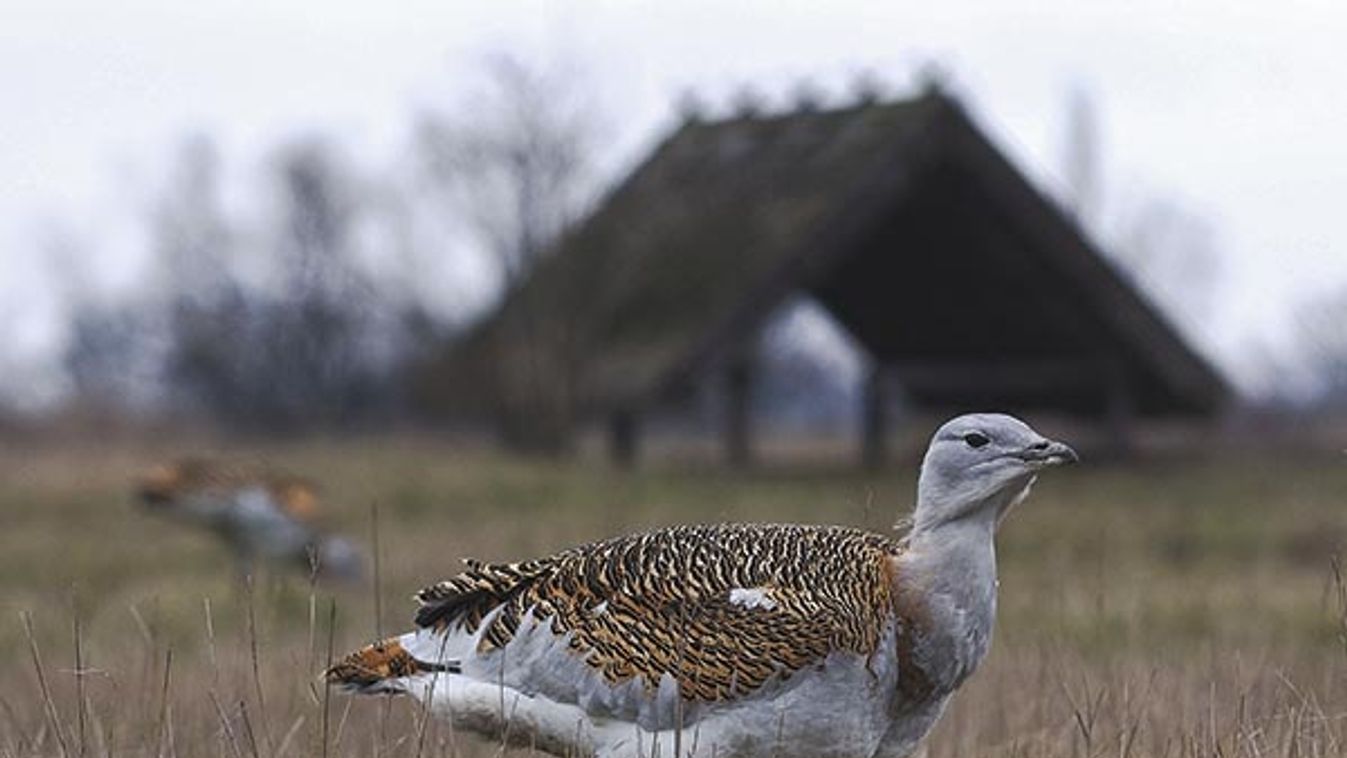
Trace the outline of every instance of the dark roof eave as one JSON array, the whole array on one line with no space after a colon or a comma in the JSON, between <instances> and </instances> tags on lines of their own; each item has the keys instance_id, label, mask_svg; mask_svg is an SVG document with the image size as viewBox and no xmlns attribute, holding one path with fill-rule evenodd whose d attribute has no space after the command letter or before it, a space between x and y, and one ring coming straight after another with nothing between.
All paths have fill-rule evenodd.
<instances>
[{"instance_id":1,"label":"dark roof eave","mask_svg":"<svg viewBox=\"0 0 1347 758\"><path fill-rule=\"evenodd\" d=\"M1217 369L1192 349L1157 309L1140 295L1121 273L1054 204L1038 192L985 137L958 103L947 99L948 108L957 114L947 135L951 155L973 171L990 195L1003 202L1035 247L1053 257L1054 262L1090 291L1091 297L1100 304L1100 312L1116 331L1144 348L1139 355L1167 383L1180 401L1176 405L1207 413L1217 413L1231 401L1234 393Z\"/></svg>"}]
</instances>

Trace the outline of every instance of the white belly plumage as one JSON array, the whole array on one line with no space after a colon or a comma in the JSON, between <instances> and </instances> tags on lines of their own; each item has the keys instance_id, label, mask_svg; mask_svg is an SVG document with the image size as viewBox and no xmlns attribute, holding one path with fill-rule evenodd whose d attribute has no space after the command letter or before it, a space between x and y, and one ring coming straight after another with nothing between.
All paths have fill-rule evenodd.
<instances>
[{"instance_id":1,"label":"white belly plumage","mask_svg":"<svg viewBox=\"0 0 1347 758\"><path fill-rule=\"evenodd\" d=\"M548 626L527 618L518 635L502 649L478 655L476 635L453 630L446 634L424 629L400 638L409 653L421 661L458 660L462 673L425 674L400 681L400 686L459 728L485 733L518 745L534 745L557 754L594 755L603 758L669 756L700 758L746 756L869 758L877 753L903 755L920 740L938 715L938 705L904 713L901 734L893 732L898 673L892 629L874 656L837 651L818 664L732 700L710 703L686 703L679 697L673 678L666 675L653 692L638 678L614 686L567 648L568 636L554 634Z\"/></svg>"}]
</instances>

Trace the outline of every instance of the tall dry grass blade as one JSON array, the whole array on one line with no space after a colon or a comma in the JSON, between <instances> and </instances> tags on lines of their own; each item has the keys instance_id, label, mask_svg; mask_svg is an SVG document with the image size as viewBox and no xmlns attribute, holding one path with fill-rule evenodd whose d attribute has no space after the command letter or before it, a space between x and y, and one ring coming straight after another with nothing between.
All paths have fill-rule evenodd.
<instances>
[{"instance_id":1,"label":"tall dry grass blade","mask_svg":"<svg viewBox=\"0 0 1347 758\"><path fill-rule=\"evenodd\" d=\"M281 741L277 748L277 756L279 758L285 755L295 737L306 721L306 717L301 713L294 721L291 726L283 736Z\"/></svg>"},{"instance_id":2,"label":"tall dry grass blade","mask_svg":"<svg viewBox=\"0 0 1347 758\"><path fill-rule=\"evenodd\" d=\"M241 698L238 705L240 717L244 728L244 734L247 738L248 744L253 758L261 758L259 747L249 714L246 701Z\"/></svg>"},{"instance_id":3,"label":"tall dry grass blade","mask_svg":"<svg viewBox=\"0 0 1347 758\"><path fill-rule=\"evenodd\" d=\"M97 755L106 756L110 749L104 739L106 732L104 727L105 721L95 704L91 693L85 692L85 708L88 715L88 729L90 736L90 755Z\"/></svg>"},{"instance_id":4,"label":"tall dry grass blade","mask_svg":"<svg viewBox=\"0 0 1347 758\"><path fill-rule=\"evenodd\" d=\"M4 696L0 693L0 709L9 725L8 729L3 732L8 735L7 748L14 754L24 752L24 746L27 742L27 735L23 730L17 716L14 711L12 706Z\"/></svg>"},{"instance_id":5,"label":"tall dry grass blade","mask_svg":"<svg viewBox=\"0 0 1347 758\"><path fill-rule=\"evenodd\" d=\"M84 679L83 641L82 637L81 620L77 599L72 586L71 593L72 618L74 651L74 671L76 690L77 733L78 753L79 758L85 758L87 746L86 735L86 709Z\"/></svg>"},{"instance_id":6,"label":"tall dry grass blade","mask_svg":"<svg viewBox=\"0 0 1347 758\"><path fill-rule=\"evenodd\" d=\"M213 611L209 597L202 597L204 621L207 637L207 647L208 659L211 670L211 683L206 692L212 702L223 729L221 744L222 758L227 737L228 744L232 747L235 758L242 758L242 754L217 694L220 675L215 628L213 621Z\"/></svg>"},{"instance_id":7,"label":"tall dry grass blade","mask_svg":"<svg viewBox=\"0 0 1347 758\"><path fill-rule=\"evenodd\" d=\"M511 703L510 713L508 717L502 715L505 721L505 727L502 733L501 742L495 755L502 756L508 750L512 736L513 729L516 719L519 702L519 698L517 696Z\"/></svg>"},{"instance_id":8,"label":"tall dry grass blade","mask_svg":"<svg viewBox=\"0 0 1347 758\"><path fill-rule=\"evenodd\" d=\"M308 690L314 705L318 704L316 689L312 684L317 660L316 637L316 608L317 592L316 588L318 565L316 551L310 550L310 556L311 568L308 580L307 613L307 640L306 651L307 659L305 671L310 683Z\"/></svg>"},{"instance_id":9,"label":"tall dry grass blade","mask_svg":"<svg viewBox=\"0 0 1347 758\"><path fill-rule=\"evenodd\" d=\"M507 662L508 648L503 646L499 650L500 664L498 670L498 696L500 717L504 722L501 734L498 754L503 753L507 747L512 725L511 721L506 718L506 689L504 681Z\"/></svg>"},{"instance_id":10,"label":"tall dry grass blade","mask_svg":"<svg viewBox=\"0 0 1347 758\"><path fill-rule=\"evenodd\" d=\"M33 662L36 673L49 727L58 743L63 758L69 758L69 748L60 725L59 715L50 691L35 634L33 629L31 614L21 610L20 614L28 641Z\"/></svg>"},{"instance_id":11,"label":"tall dry grass blade","mask_svg":"<svg viewBox=\"0 0 1347 758\"><path fill-rule=\"evenodd\" d=\"M379 520L378 503L376 499L370 503L370 522L372 554L372 584L374 623L374 640L384 640L381 588L381 557L379 533ZM378 710L378 722L373 754L374 758L381 758L383 745L387 742L387 735L390 707L389 699L383 699Z\"/></svg>"},{"instance_id":12,"label":"tall dry grass blade","mask_svg":"<svg viewBox=\"0 0 1347 758\"><path fill-rule=\"evenodd\" d=\"M414 758L421 758L424 750L425 741L430 719L430 709L431 701L439 673L437 672L432 675L432 680L427 692L421 709L415 720L417 725L416 742Z\"/></svg>"},{"instance_id":13,"label":"tall dry grass blade","mask_svg":"<svg viewBox=\"0 0 1347 758\"><path fill-rule=\"evenodd\" d=\"M1143 704L1150 702L1156 679L1156 670L1152 669L1147 679L1145 688L1139 698L1133 698L1130 686L1124 688L1123 717L1123 725L1120 734L1120 758L1131 758L1140 732L1145 714Z\"/></svg>"},{"instance_id":14,"label":"tall dry grass blade","mask_svg":"<svg viewBox=\"0 0 1347 758\"><path fill-rule=\"evenodd\" d=\"M126 605L144 644L145 654L140 671L138 686L149 687L154 680L154 668L157 664L157 657L154 628L148 622L135 601ZM143 717L147 720L153 717L151 713L145 713Z\"/></svg>"},{"instance_id":15,"label":"tall dry grass blade","mask_svg":"<svg viewBox=\"0 0 1347 758\"><path fill-rule=\"evenodd\" d=\"M166 649L164 671L160 691L160 706L158 712L156 735L156 755L162 758L167 754L165 748L167 743L169 727L169 699L173 658L173 651L171 646Z\"/></svg>"},{"instance_id":16,"label":"tall dry grass blade","mask_svg":"<svg viewBox=\"0 0 1347 758\"><path fill-rule=\"evenodd\" d=\"M202 597L205 626L207 635L207 648L208 658L212 673L212 686L218 688L219 670L216 640L211 603L209 597Z\"/></svg>"},{"instance_id":17,"label":"tall dry grass blade","mask_svg":"<svg viewBox=\"0 0 1347 758\"><path fill-rule=\"evenodd\" d=\"M1288 758L1301 758L1300 741L1301 723L1303 715L1303 710L1299 707L1293 707L1291 710L1290 726L1287 731L1287 737L1283 753Z\"/></svg>"},{"instance_id":18,"label":"tall dry grass blade","mask_svg":"<svg viewBox=\"0 0 1347 758\"><path fill-rule=\"evenodd\" d=\"M380 700L378 707L377 725L374 737L373 758L382 758L383 746L387 743L388 735L388 727L391 705L391 699L385 697Z\"/></svg>"},{"instance_id":19,"label":"tall dry grass blade","mask_svg":"<svg viewBox=\"0 0 1347 758\"><path fill-rule=\"evenodd\" d=\"M383 618L381 549L379 525L379 509L377 500L371 502L370 511L372 563L372 588L374 605L375 639L381 641L384 637L382 624Z\"/></svg>"},{"instance_id":20,"label":"tall dry grass blade","mask_svg":"<svg viewBox=\"0 0 1347 758\"><path fill-rule=\"evenodd\" d=\"M323 758L327 758L329 747L329 725L330 713L331 683L324 675L321 709L321 748L318 754ZM336 601L333 597L330 601L328 617L328 629L325 671L331 667L334 654L334 642L336 618Z\"/></svg>"},{"instance_id":21,"label":"tall dry grass blade","mask_svg":"<svg viewBox=\"0 0 1347 758\"><path fill-rule=\"evenodd\" d=\"M128 608L147 648L153 649L154 645L153 633L150 627L146 622L135 603L129 603Z\"/></svg>"},{"instance_id":22,"label":"tall dry grass blade","mask_svg":"<svg viewBox=\"0 0 1347 758\"><path fill-rule=\"evenodd\" d=\"M274 746L270 737L267 718L267 709L260 672L261 668L255 609L255 589L253 579L250 574L245 585L247 596L247 613L249 650L253 681L258 708L258 724L262 737L262 742L265 746L269 756L274 756ZM255 741L252 749L257 753ZM250 733L251 737L251 724L249 724Z\"/></svg>"},{"instance_id":23,"label":"tall dry grass blade","mask_svg":"<svg viewBox=\"0 0 1347 758\"><path fill-rule=\"evenodd\" d=\"M1083 700L1078 702L1063 676L1058 679L1059 689L1067 701L1077 733L1083 743L1086 756L1092 754L1094 720L1090 705L1092 698L1090 694L1088 680L1084 682L1085 691Z\"/></svg>"},{"instance_id":24,"label":"tall dry grass blade","mask_svg":"<svg viewBox=\"0 0 1347 758\"><path fill-rule=\"evenodd\" d=\"M168 745L168 758L178 758L177 748L176 731L174 727L173 712L172 704L170 703L167 713L166 725L167 723L166 737Z\"/></svg>"},{"instance_id":25,"label":"tall dry grass blade","mask_svg":"<svg viewBox=\"0 0 1347 758\"><path fill-rule=\"evenodd\" d=\"M244 758L243 754L236 735L227 715L214 691L208 691L208 696L215 710L221 725L222 731L227 740L227 744L231 747L234 758Z\"/></svg>"},{"instance_id":26,"label":"tall dry grass blade","mask_svg":"<svg viewBox=\"0 0 1347 758\"><path fill-rule=\"evenodd\" d=\"M1207 684L1207 754L1220 756L1220 739L1216 734L1216 681L1212 681Z\"/></svg>"},{"instance_id":27,"label":"tall dry grass blade","mask_svg":"<svg viewBox=\"0 0 1347 758\"><path fill-rule=\"evenodd\" d=\"M442 674L438 670L432 674L431 682L427 688L417 725L416 751L413 758L421 758L424 748L425 739L429 723L432 716L431 709L434 694ZM448 634L442 636L438 653L438 659L443 660L448 640ZM501 712L504 716L503 687L502 680L502 689ZM451 741L455 741L452 723L450 718ZM502 672L504 667L502 660Z\"/></svg>"},{"instance_id":28,"label":"tall dry grass blade","mask_svg":"<svg viewBox=\"0 0 1347 758\"><path fill-rule=\"evenodd\" d=\"M1347 580L1344 576L1343 560L1341 554L1335 553L1330 558L1331 577L1337 603L1337 620L1338 628L1337 637L1344 656L1347 657Z\"/></svg>"},{"instance_id":29,"label":"tall dry grass blade","mask_svg":"<svg viewBox=\"0 0 1347 758\"><path fill-rule=\"evenodd\" d=\"M337 723L334 737L332 741L332 747L334 750L340 747L345 733L345 729L354 703L354 698L347 698L344 705L341 718Z\"/></svg>"}]
</instances>

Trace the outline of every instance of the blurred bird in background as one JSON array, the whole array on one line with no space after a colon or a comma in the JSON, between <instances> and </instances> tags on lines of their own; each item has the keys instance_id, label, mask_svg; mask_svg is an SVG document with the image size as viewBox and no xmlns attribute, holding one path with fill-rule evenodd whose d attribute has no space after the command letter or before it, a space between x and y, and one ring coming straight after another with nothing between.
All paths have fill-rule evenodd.
<instances>
[{"instance_id":1,"label":"blurred bird in background","mask_svg":"<svg viewBox=\"0 0 1347 758\"><path fill-rule=\"evenodd\" d=\"M325 533L318 524L320 507L315 485L298 477L262 467L231 464L200 458L186 458L152 468L136 482L137 497L146 510L208 529L222 539L234 555L241 577L253 576L259 561L302 571L321 579L351 582L360 581L364 572L362 552L349 539Z\"/></svg>"}]
</instances>

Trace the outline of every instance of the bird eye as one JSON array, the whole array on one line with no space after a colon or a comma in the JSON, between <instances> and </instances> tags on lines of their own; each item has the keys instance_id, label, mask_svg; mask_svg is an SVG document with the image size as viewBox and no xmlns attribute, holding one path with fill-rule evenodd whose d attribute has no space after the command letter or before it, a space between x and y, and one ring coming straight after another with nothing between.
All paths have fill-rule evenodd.
<instances>
[{"instance_id":1,"label":"bird eye","mask_svg":"<svg viewBox=\"0 0 1347 758\"><path fill-rule=\"evenodd\" d=\"M980 448L986 445L990 442L989 438L985 435L978 432L971 432L963 435L963 440L970 448Z\"/></svg>"}]
</instances>

